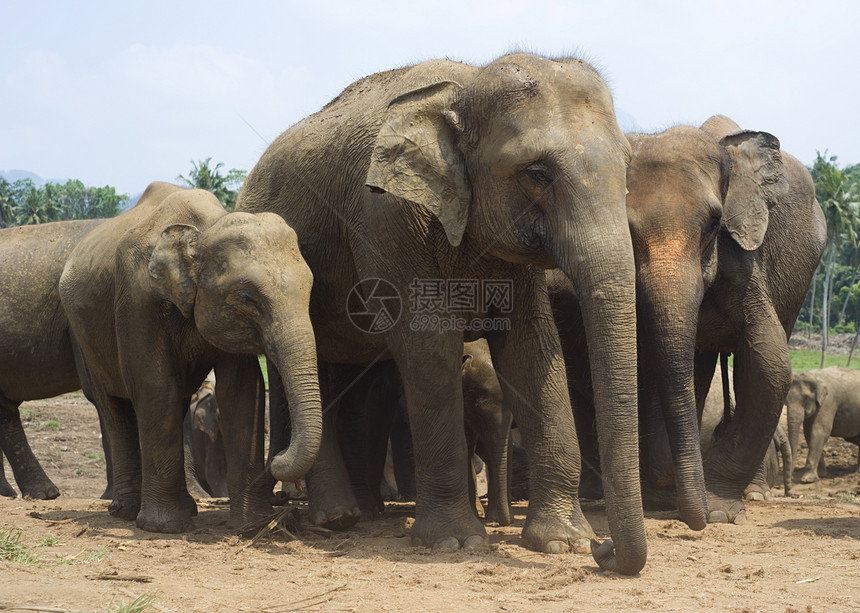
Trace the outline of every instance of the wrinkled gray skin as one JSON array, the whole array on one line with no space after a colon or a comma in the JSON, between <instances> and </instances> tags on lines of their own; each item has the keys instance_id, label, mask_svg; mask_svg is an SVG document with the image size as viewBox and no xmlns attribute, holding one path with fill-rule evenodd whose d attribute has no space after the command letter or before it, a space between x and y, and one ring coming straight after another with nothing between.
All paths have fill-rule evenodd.
<instances>
[{"instance_id":1,"label":"wrinkled gray skin","mask_svg":"<svg viewBox=\"0 0 860 613\"><path fill-rule=\"evenodd\" d=\"M47 398L80 389L80 385L66 316L61 306L57 286L66 260L72 250L85 235L100 224L102 220L81 220L0 229L0 450L0 495L15 496L16 492L4 477L2 463L3 453L8 458L22 496L37 499L52 499L60 495L59 490L48 477L30 449L20 419L18 408L23 401Z\"/></svg>"},{"instance_id":2,"label":"wrinkled gray skin","mask_svg":"<svg viewBox=\"0 0 860 613\"><path fill-rule=\"evenodd\" d=\"M486 334L505 392L505 402L522 430L532 466L532 496L523 538L532 548L561 553L593 536L577 499L579 459L558 337L550 314L543 269L561 267L582 292L591 359L601 374L595 389L599 435L614 442L603 449L604 473L615 486L608 504L612 543L596 551L601 566L635 574L645 564L646 546L637 473L634 264L623 202L629 147L617 125L609 90L594 70L578 59L555 61L527 54L512 54L481 68L439 59L374 75L352 84L325 108L289 129L272 144L250 174L238 199L237 210L277 212L297 231L302 252L317 280L310 300L320 360L335 364L366 365L393 357L403 379L415 449L418 496L412 542L442 549L486 546L486 531L470 508L465 470L467 457L460 378L463 332L411 329L410 285L414 279L511 279L511 310L475 305L474 311L451 314L460 322L487 317L507 318L511 328ZM326 525L347 526L361 517L336 445L323 441L319 460L308 476L312 521ZM369 334L350 324L345 307L349 292L361 279L384 278L400 293L404 314L383 334Z\"/></svg>"},{"instance_id":3,"label":"wrinkled gray skin","mask_svg":"<svg viewBox=\"0 0 860 613\"><path fill-rule=\"evenodd\" d=\"M826 475L826 470L823 449L830 436L839 437L860 447L860 372L840 367L831 367L823 369L795 373L786 400L790 444L794 453L798 453L801 427L808 445L807 460L800 477L801 483L811 483ZM860 450L858 450L858 467L860 467Z\"/></svg>"},{"instance_id":4,"label":"wrinkled gray skin","mask_svg":"<svg viewBox=\"0 0 860 613\"><path fill-rule=\"evenodd\" d=\"M778 140L768 133L743 131L729 119L715 115L699 129L680 126L655 135L628 134L635 155L628 173L627 208L636 261L637 316L640 358L639 363L642 473L647 495L674 501L676 488L679 517L694 529L702 529L706 522L739 522L744 520L743 494L761 463L775 431L791 375L786 338L793 325L824 247L825 223L808 170L794 158L779 150ZM582 336L574 291L560 274L549 282L566 358L585 461L595 445L589 412L591 390L587 357L577 348ZM734 388L738 406L722 437L701 457L698 422L720 351L735 354Z\"/></svg>"},{"instance_id":5,"label":"wrinkled gray skin","mask_svg":"<svg viewBox=\"0 0 860 613\"><path fill-rule=\"evenodd\" d=\"M770 500L772 496L770 490L781 483L786 497L791 496L791 479L793 467L793 458L787 435L781 425L777 425L763 462L749 486L744 490L744 499L749 500ZM700 428L700 441L704 454L713 444L716 436L721 434L723 420L726 409L721 372L721 367L717 366L711 385L706 397ZM731 403L728 408L730 416L734 413L734 395L729 384L728 392ZM733 369L728 368L730 378ZM780 456L782 460L782 467L780 471Z\"/></svg>"},{"instance_id":6,"label":"wrinkled gray skin","mask_svg":"<svg viewBox=\"0 0 860 613\"><path fill-rule=\"evenodd\" d=\"M277 215L228 214L209 191L187 190L165 183L152 183L133 209L103 223L82 240L67 262L60 281L60 295L74 335L80 346L81 384L104 418L111 446L114 471L114 498L109 508L112 515L135 520L140 528L160 533L190 530L197 507L187 491L184 472L182 422L190 398L213 367L218 379L217 396L227 456L227 475L232 524L242 523L269 510L263 465L264 389L256 354L265 353L284 375L294 427L291 445L272 461L271 471L284 480L298 480L313 462L322 432L314 341L307 308L313 276L299 254L295 233Z\"/></svg>"}]
</instances>

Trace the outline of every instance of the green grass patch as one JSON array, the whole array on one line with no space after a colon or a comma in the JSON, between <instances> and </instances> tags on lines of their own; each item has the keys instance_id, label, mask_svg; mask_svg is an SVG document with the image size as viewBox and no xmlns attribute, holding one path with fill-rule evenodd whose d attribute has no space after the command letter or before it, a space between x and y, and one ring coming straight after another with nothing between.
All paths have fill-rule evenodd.
<instances>
[{"instance_id":1,"label":"green grass patch","mask_svg":"<svg viewBox=\"0 0 860 613\"><path fill-rule=\"evenodd\" d=\"M839 500L842 502L858 502L857 496L852 493L843 493L839 495Z\"/></svg>"},{"instance_id":2,"label":"green grass patch","mask_svg":"<svg viewBox=\"0 0 860 613\"><path fill-rule=\"evenodd\" d=\"M157 592L145 592L133 600L124 604L114 604L113 598L105 613L139 613L150 607L155 601Z\"/></svg>"},{"instance_id":3,"label":"green grass patch","mask_svg":"<svg viewBox=\"0 0 860 613\"><path fill-rule=\"evenodd\" d=\"M94 453L86 454L87 459L91 461L96 463L100 463L105 461L105 456L104 451L100 453Z\"/></svg>"},{"instance_id":4,"label":"green grass patch","mask_svg":"<svg viewBox=\"0 0 860 613\"><path fill-rule=\"evenodd\" d=\"M792 370L796 372L817 369L821 368L821 352L813 350L800 350L796 351L790 351ZM825 354L825 362L824 367L837 366L845 367L847 362L847 356L843 355L833 355ZM857 370L860 370L860 352L856 352L852 359L849 368Z\"/></svg>"},{"instance_id":5,"label":"green grass patch","mask_svg":"<svg viewBox=\"0 0 860 613\"><path fill-rule=\"evenodd\" d=\"M41 427L44 428L52 428L57 429L61 427L61 426L60 422L53 420L50 421L42 422Z\"/></svg>"},{"instance_id":6,"label":"green grass patch","mask_svg":"<svg viewBox=\"0 0 860 613\"><path fill-rule=\"evenodd\" d=\"M6 560L34 566L42 566L43 564L38 554L34 553L30 548L21 542L22 530L14 527L0 529L0 560Z\"/></svg>"},{"instance_id":7,"label":"green grass patch","mask_svg":"<svg viewBox=\"0 0 860 613\"><path fill-rule=\"evenodd\" d=\"M40 547L49 547L57 545L62 543L61 537L58 537L49 535L45 535L39 540L38 545Z\"/></svg>"},{"instance_id":8,"label":"green grass patch","mask_svg":"<svg viewBox=\"0 0 860 613\"><path fill-rule=\"evenodd\" d=\"M78 556L78 560L85 562L98 562L102 560L107 557L109 553L106 545L101 548L87 552Z\"/></svg>"},{"instance_id":9,"label":"green grass patch","mask_svg":"<svg viewBox=\"0 0 860 613\"><path fill-rule=\"evenodd\" d=\"M19 412L20 418L23 422L30 422L35 415L35 412L31 409L27 408L19 408Z\"/></svg>"}]
</instances>

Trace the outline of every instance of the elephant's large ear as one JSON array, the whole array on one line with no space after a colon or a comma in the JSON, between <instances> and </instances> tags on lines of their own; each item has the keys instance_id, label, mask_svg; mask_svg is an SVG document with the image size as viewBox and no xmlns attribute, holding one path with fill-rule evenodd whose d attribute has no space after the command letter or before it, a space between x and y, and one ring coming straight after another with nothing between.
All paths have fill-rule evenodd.
<instances>
[{"instance_id":1,"label":"elephant's large ear","mask_svg":"<svg viewBox=\"0 0 860 613\"><path fill-rule=\"evenodd\" d=\"M824 380L819 377L815 377L814 381L815 387L815 396L816 404L819 409L823 406L829 395L829 390L827 384Z\"/></svg>"},{"instance_id":2,"label":"elephant's large ear","mask_svg":"<svg viewBox=\"0 0 860 613\"><path fill-rule=\"evenodd\" d=\"M455 82L445 81L415 90L395 98L389 105L376 140L365 184L375 191L387 192L423 206L439 219L450 243L455 246L460 244L468 219L471 191L463 157L457 146L456 139L460 130L458 114L452 109L452 103L461 86Z\"/></svg>"},{"instance_id":3,"label":"elephant's large ear","mask_svg":"<svg viewBox=\"0 0 860 613\"><path fill-rule=\"evenodd\" d=\"M742 248L749 251L757 249L762 243L769 222L769 211L789 189L784 174L778 139L772 135L764 132L743 131L725 136L720 141L730 156L732 165L723 217L723 225Z\"/></svg>"},{"instance_id":4,"label":"elephant's large ear","mask_svg":"<svg viewBox=\"0 0 860 613\"><path fill-rule=\"evenodd\" d=\"M161 234L150 257L148 268L152 290L159 296L172 302L187 319L192 316L197 289L197 267L196 258L198 247L199 230L194 226L182 224L168 226Z\"/></svg>"}]
</instances>

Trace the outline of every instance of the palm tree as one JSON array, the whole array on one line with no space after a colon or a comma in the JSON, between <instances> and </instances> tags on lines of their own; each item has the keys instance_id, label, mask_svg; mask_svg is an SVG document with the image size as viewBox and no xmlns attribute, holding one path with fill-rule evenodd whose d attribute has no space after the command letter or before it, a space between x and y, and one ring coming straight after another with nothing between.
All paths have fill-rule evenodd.
<instances>
[{"instance_id":1,"label":"palm tree","mask_svg":"<svg viewBox=\"0 0 860 613\"><path fill-rule=\"evenodd\" d=\"M812 176L815 183L816 196L824 212L827 223L827 246L825 252L825 276L822 292L822 350L821 365L823 369L829 324L829 308L832 294L831 281L836 262L836 256L845 238L854 246L858 245L856 231L858 213L857 209L858 203L854 184L846 180L845 174L836 166L836 156L825 159L819 151L812 169Z\"/></svg>"},{"instance_id":2,"label":"palm tree","mask_svg":"<svg viewBox=\"0 0 860 613\"><path fill-rule=\"evenodd\" d=\"M15 201L12 189L12 185L4 178L0 176L0 228L10 227L15 224Z\"/></svg>"},{"instance_id":3,"label":"palm tree","mask_svg":"<svg viewBox=\"0 0 860 613\"><path fill-rule=\"evenodd\" d=\"M36 224L59 220L61 216L61 210L57 204L44 189L38 189L29 179L15 182L14 187L18 193L16 199L18 203L16 210L18 225Z\"/></svg>"},{"instance_id":4,"label":"palm tree","mask_svg":"<svg viewBox=\"0 0 860 613\"><path fill-rule=\"evenodd\" d=\"M192 168L187 177L179 175L175 178L190 187L208 190L213 193L228 211L233 211L239 190L248 172L235 169L231 169L226 176L221 174L218 170L224 165L219 162L214 167L210 167L212 156L198 162L191 161Z\"/></svg>"}]
</instances>

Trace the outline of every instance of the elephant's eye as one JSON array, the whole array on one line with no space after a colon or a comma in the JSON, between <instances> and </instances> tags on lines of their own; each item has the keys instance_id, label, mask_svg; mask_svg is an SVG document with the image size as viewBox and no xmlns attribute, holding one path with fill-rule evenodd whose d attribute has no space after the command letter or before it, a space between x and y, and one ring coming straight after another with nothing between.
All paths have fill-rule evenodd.
<instances>
[{"instance_id":1,"label":"elephant's eye","mask_svg":"<svg viewBox=\"0 0 860 613\"><path fill-rule=\"evenodd\" d=\"M237 293L239 298L245 303L250 305L257 306L259 303L257 298L253 292L247 289L239 289Z\"/></svg>"},{"instance_id":2,"label":"elephant's eye","mask_svg":"<svg viewBox=\"0 0 860 613\"><path fill-rule=\"evenodd\" d=\"M719 229L721 224L721 219L718 217L711 217L702 235L704 240L709 241L715 236Z\"/></svg>"},{"instance_id":3,"label":"elephant's eye","mask_svg":"<svg viewBox=\"0 0 860 613\"><path fill-rule=\"evenodd\" d=\"M550 175L549 170L544 164L534 163L525 168L524 173L528 179L542 187L549 187L552 183L552 179Z\"/></svg>"}]
</instances>

